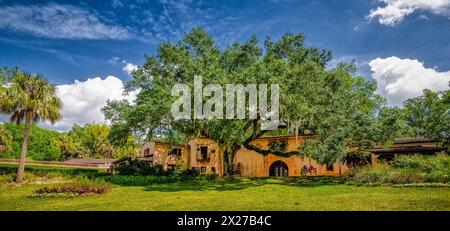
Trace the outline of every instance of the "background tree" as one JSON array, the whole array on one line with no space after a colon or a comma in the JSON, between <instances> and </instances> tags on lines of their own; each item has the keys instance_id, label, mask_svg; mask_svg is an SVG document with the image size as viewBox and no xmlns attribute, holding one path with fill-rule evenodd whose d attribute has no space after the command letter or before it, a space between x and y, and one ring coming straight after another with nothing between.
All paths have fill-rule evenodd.
<instances>
[{"instance_id":1,"label":"background tree","mask_svg":"<svg viewBox=\"0 0 450 231\"><path fill-rule=\"evenodd\" d=\"M450 152L450 92L449 90L441 92L434 92L430 90L424 90L423 95L408 100L404 102L404 107L405 119L414 136L419 136L442 141L443 146Z\"/></svg>"},{"instance_id":2,"label":"background tree","mask_svg":"<svg viewBox=\"0 0 450 231\"><path fill-rule=\"evenodd\" d=\"M178 43L164 43L159 46L156 55L147 57L147 61L133 74L133 79L127 83L127 90L140 90L133 105L125 101L110 101L104 110L107 119L111 120L117 138L126 136L132 133L148 139L154 137L187 139L202 136L210 137L218 144L224 156L225 166L227 174L233 174L233 162L236 152L243 146L264 155L271 153L282 156L299 155L310 155L322 163L332 163L344 157L347 143L351 141L355 146L363 146L369 143L377 142L377 136L369 136L377 121L376 111L380 111L385 101L374 93L376 87L375 82L368 81L361 77L354 77L355 69L353 64L340 64L331 69L325 68L331 57L330 51L304 46L304 35L287 33L277 42L267 37L262 48L255 36L243 43L235 43L221 50L203 29L196 28L186 35L184 39ZM203 77L203 86L210 83L219 84L225 90L225 84L280 84L280 115L284 124L278 131L264 131L260 129L261 118L238 120L173 120L170 109L176 97L171 96L171 89L175 83L192 84L195 75ZM306 144L297 151L287 153L279 150L264 150L252 145L252 141L267 134L284 132L298 134L307 131L315 135Z\"/></svg>"},{"instance_id":3,"label":"background tree","mask_svg":"<svg viewBox=\"0 0 450 231\"><path fill-rule=\"evenodd\" d=\"M80 141L74 139L68 134L61 134L61 135L52 141L52 146L53 146L59 151L60 155L58 159L61 161L67 160L73 158L82 158L87 157L86 150L86 149L82 144Z\"/></svg>"},{"instance_id":4,"label":"background tree","mask_svg":"<svg viewBox=\"0 0 450 231\"><path fill-rule=\"evenodd\" d=\"M64 147L71 153L70 157L76 157L105 158L118 158L126 156L136 156L139 152L139 146L135 139L130 135L126 136L124 141L119 144L113 143L110 138L111 134L110 127L106 124L91 123L84 126L74 125L71 131L69 131L67 135L72 141L72 147ZM78 149L78 153L74 152Z\"/></svg>"},{"instance_id":5,"label":"background tree","mask_svg":"<svg viewBox=\"0 0 450 231\"><path fill-rule=\"evenodd\" d=\"M12 148L12 136L10 132L3 126L5 125L0 124L0 153L3 153L11 150ZM6 92L7 72L9 70L4 69L0 69L0 101L6 100Z\"/></svg>"},{"instance_id":6,"label":"background tree","mask_svg":"<svg viewBox=\"0 0 450 231\"><path fill-rule=\"evenodd\" d=\"M30 127L30 133L28 142L27 147L27 158L30 158L34 160L49 161L54 161L59 160L61 155L57 148L53 145L53 141L63 134L62 133L37 126L38 125L34 124ZM3 124L4 128L11 134L12 140L12 146L11 150L5 152L0 155L4 158L12 158L19 159L20 157L23 138L24 130L25 127L24 124L17 125L17 124L8 122Z\"/></svg>"},{"instance_id":7,"label":"background tree","mask_svg":"<svg viewBox=\"0 0 450 231\"><path fill-rule=\"evenodd\" d=\"M86 151L90 157L105 158L112 158L114 151L113 147L108 138L109 132L109 126L105 124L101 124L91 123L93 124L88 124L83 127L78 125L74 125L71 131L69 132L69 136L73 137L74 140L81 142L82 146L86 147Z\"/></svg>"},{"instance_id":8,"label":"background tree","mask_svg":"<svg viewBox=\"0 0 450 231\"><path fill-rule=\"evenodd\" d=\"M10 132L2 125L0 123L0 153L3 153L12 150L12 136Z\"/></svg>"},{"instance_id":9,"label":"background tree","mask_svg":"<svg viewBox=\"0 0 450 231\"><path fill-rule=\"evenodd\" d=\"M25 163L27 151L27 146L29 138L30 130L32 124L39 121L49 121L53 124L59 119L61 118L60 110L62 106L61 100L56 95L56 87L48 82L43 76L31 74L20 71L16 71L11 79L10 85L6 87L6 90L0 103L0 108L2 113L12 114L11 120L19 124L23 122L24 124L24 129L21 153L16 180L17 183L22 183L23 181Z\"/></svg>"},{"instance_id":10,"label":"background tree","mask_svg":"<svg viewBox=\"0 0 450 231\"><path fill-rule=\"evenodd\" d=\"M140 145L134 137L130 136L121 144L115 144L111 142L109 125L101 124L88 124L84 126L77 125L71 130L67 132L60 132L40 127L33 123L30 129L30 134L27 149L27 158L43 161L64 161L73 158L110 158L109 155L103 156L92 144L97 144L105 141L107 145L112 145L113 158L118 158L126 156L134 156L138 155L140 149ZM8 122L0 125L0 129L3 127L7 133L11 134L11 149L1 153L1 158L20 158L21 147L24 130L24 124L19 125ZM106 132L98 137L101 137L93 142L85 142L97 136L92 132L86 132L86 130L92 130L91 127L101 127L101 131Z\"/></svg>"}]
</instances>

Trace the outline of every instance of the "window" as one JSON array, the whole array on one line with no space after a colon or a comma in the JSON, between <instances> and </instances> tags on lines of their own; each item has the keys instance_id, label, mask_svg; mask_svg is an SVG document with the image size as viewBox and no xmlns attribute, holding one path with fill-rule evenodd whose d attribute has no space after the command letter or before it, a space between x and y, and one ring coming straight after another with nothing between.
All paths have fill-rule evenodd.
<instances>
[{"instance_id":1,"label":"window","mask_svg":"<svg viewBox=\"0 0 450 231\"><path fill-rule=\"evenodd\" d=\"M170 153L170 155L174 156L181 157L182 153L182 149L180 148L173 148Z\"/></svg>"},{"instance_id":2,"label":"window","mask_svg":"<svg viewBox=\"0 0 450 231\"><path fill-rule=\"evenodd\" d=\"M200 151L199 155L200 154L197 159L200 160L207 160L209 159L208 152L208 147L206 146L202 146L201 148L200 146Z\"/></svg>"},{"instance_id":3,"label":"window","mask_svg":"<svg viewBox=\"0 0 450 231\"><path fill-rule=\"evenodd\" d=\"M149 152L150 150L149 149L145 149L144 152L144 156L148 156L150 153Z\"/></svg>"},{"instance_id":4,"label":"window","mask_svg":"<svg viewBox=\"0 0 450 231\"><path fill-rule=\"evenodd\" d=\"M327 171L334 171L334 166L332 164L328 164L327 167Z\"/></svg>"},{"instance_id":5,"label":"window","mask_svg":"<svg viewBox=\"0 0 450 231\"><path fill-rule=\"evenodd\" d=\"M204 166L202 167L201 168L201 173L206 173L206 167Z\"/></svg>"}]
</instances>

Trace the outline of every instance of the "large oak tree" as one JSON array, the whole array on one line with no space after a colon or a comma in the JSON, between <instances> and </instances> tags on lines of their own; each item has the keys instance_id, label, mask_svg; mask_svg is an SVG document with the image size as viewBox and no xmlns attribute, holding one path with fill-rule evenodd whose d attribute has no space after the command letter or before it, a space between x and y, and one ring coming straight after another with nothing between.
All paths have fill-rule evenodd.
<instances>
[{"instance_id":1,"label":"large oak tree","mask_svg":"<svg viewBox=\"0 0 450 231\"><path fill-rule=\"evenodd\" d=\"M355 65L340 63L330 69L331 51L305 46L303 34L286 33L277 42L267 37L262 46L255 36L245 42L233 44L221 49L210 36L200 27L189 32L179 43L164 43L159 46L156 55L147 57L146 62L133 73L133 79L127 83L127 90L140 90L133 104L123 101L110 101L103 110L107 118L113 122L112 133L117 140L132 133L148 139L154 137L180 141L195 137L204 136L212 138L219 146L224 155L224 161L227 174L233 174L233 160L236 153L242 147L255 151L263 155L273 154L282 156L299 155L309 155L321 163L333 163L342 159L346 154L346 146L351 145L357 149L371 146L377 142L390 139L390 133L383 133L383 124L378 121L379 112L383 110L385 100L375 93L376 83L355 75ZM171 89L176 83L193 85L194 76L202 76L204 85L211 83L220 85L224 90L226 84L278 84L280 88L280 117L283 123L276 131L265 131L260 129L261 119L221 120L216 119L206 120L174 120L171 114L172 103L178 98L171 95ZM264 150L251 144L255 139L268 134L301 134L307 132L313 134L298 150L291 152L280 150Z\"/></svg>"}]
</instances>

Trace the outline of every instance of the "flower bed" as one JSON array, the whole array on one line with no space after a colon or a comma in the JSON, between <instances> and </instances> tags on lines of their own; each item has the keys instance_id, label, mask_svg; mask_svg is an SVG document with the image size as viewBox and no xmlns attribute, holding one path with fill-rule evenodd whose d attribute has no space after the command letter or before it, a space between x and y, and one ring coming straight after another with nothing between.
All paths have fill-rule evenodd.
<instances>
[{"instance_id":1,"label":"flower bed","mask_svg":"<svg viewBox=\"0 0 450 231\"><path fill-rule=\"evenodd\" d=\"M68 196L70 197L81 196L99 194L104 194L109 191L111 187L108 183L98 182L71 182L67 183L57 184L50 186L45 186L41 188L36 189L30 197L42 197L63 196Z\"/></svg>"}]
</instances>

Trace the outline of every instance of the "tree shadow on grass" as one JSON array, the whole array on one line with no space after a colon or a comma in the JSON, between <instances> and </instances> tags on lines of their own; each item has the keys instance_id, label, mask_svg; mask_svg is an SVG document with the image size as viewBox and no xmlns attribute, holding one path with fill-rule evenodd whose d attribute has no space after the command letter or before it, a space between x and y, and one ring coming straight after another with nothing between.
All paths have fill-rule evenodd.
<instances>
[{"instance_id":1,"label":"tree shadow on grass","mask_svg":"<svg viewBox=\"0 0 450 231\"><path fill-rule=\"evenodd\" d=\"M339 177L321 177L318 176L314 177L291 177L275 178L271 177L263 178L238 178L222 179L210 180L196 181L178 182L162 184L156 184L148 185L143 189L146 191L171 192L184 191L230 191L239 190L266 185L280 185L294 187L315 187L329 185L343 184L346 179Z\"/></svg>"}]
</instances>

